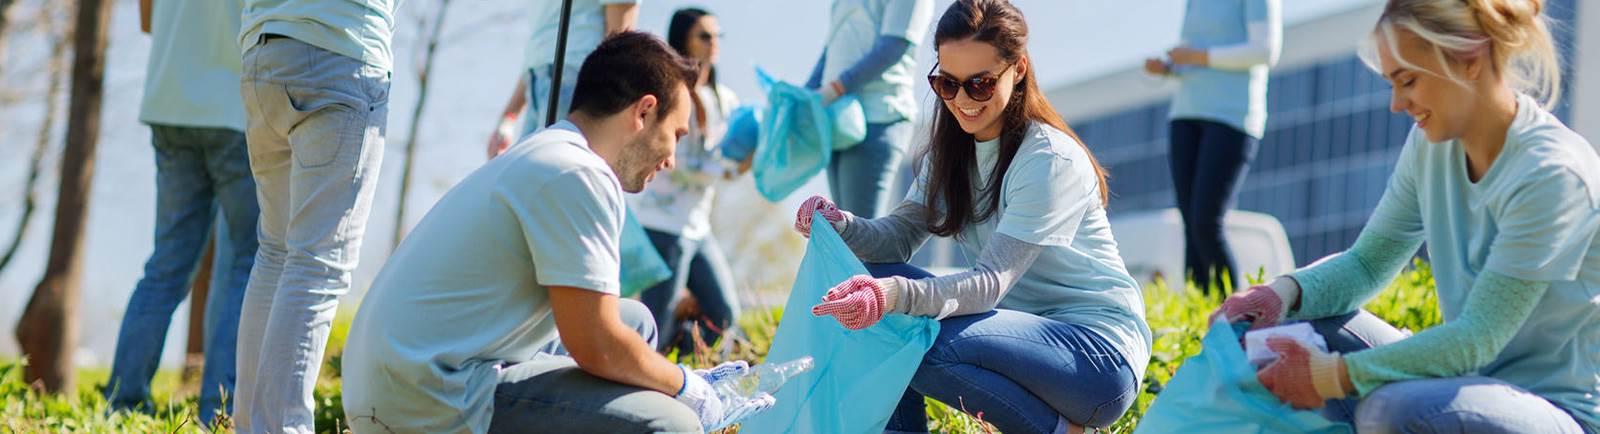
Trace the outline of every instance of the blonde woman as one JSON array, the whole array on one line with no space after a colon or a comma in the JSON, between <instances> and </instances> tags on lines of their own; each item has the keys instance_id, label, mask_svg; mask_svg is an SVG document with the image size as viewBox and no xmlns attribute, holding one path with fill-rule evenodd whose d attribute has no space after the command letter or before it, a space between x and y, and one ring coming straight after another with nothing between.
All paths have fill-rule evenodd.
<instances>
[{"instance_id":1,"label":"blonde woman","mask_svg":"<svg viewBox=\"0 0 1600 434\"><path fill-rule=\"evenodd\" d=\"M1288 319L1310 320L1328 339L1333 354L1285 340L1268 343L1281 357L1257 373L1262 383L1278 397L1300 409L1334 404L1330 416L1351 419L1359 432L1600 432L1600 246L1594 239L1600 224L1600 157L1590 145L1546 110L1559 96L1560 66L1539 0L1390 0L1372 34L1364 59L1393 85L1391 108L1416 120L1385 193L1360 237L1348 251L1262 286L1251 288L1226 300L1217 313L1231 320L1251 320L1256 328ZM1407 338L1358 308L1385 286L1425 242L1432 261L1444 323Z\"/></svg>"}]
</instances>

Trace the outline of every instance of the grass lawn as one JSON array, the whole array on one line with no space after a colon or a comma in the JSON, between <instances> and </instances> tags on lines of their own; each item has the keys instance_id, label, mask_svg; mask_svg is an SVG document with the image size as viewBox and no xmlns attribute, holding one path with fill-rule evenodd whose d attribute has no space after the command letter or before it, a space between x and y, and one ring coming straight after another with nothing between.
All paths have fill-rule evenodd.
<instances>
[{"instance_id":1,"label":"grass lawn","mask_svg":"<svg viewBox=\"0 0 1600 434\"><path fill-rule=\"evenodd\" d=\"M19 361L0 361L0 432L185 433L200 432L194 396L184 391L175 372L159 373L154 386L157 405L152 414L126 413L109 414L98 389L110 374L106 369L81 371L78 390L71 395L41 396L21 382L21 366ZM1145 288L1147 318L1156 338L1143 389L1133 408L1105 432L1131 433L1142 415L1185 359L1199 352L1207 315L1215 309L1221 299L1203 296L1192 288L1179 292L1160 286ZM1429 266L1419 261L1365 308L1399 328L1418 331L1441 322L1433 289L1434 283ZM782 309L774 308L747 313L741 321L747 339L729 344L729 348L714 348L671 357L693 366L708 366L726 359L763 360ZM344 424L339 394L340 359L348 318L337 322L329 343L329 357L316 393L318 430L330 433L342 433ZM997 432L960 411L930 400L927 407L933 432L956 433ZM232 433L226 418L217 433Z\"/></svg>"}]
</instances>

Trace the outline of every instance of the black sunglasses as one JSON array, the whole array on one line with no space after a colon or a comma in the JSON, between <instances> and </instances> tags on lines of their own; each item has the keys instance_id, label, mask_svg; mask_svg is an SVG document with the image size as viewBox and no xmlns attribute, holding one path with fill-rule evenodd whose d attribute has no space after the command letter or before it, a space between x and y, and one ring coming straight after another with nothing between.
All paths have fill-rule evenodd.
<instances>
[{"instance_id":1,"label":"black sunglasses","mask_svg":"<svg viewBox=\"0 0 1600 434\"><path fill-rule=\"evenodd\" d=\"M944 74L937 73L938 65L936 64L929 74L928 79L932 90L942 99L947 101L955 99L961 89L966 89L968 97L977 102L985 102L992 98L998 83L1002 74L1011 68L1011 65L992 75L967 78L965 81L955 79Z\"/></svg>"},{"instance_id":2,"label":"black sunglasses","mask_svg":"<svg viewBox=\"0 0 1600 434\"><path fill-rule=\"evenodd\" d=\"M713 33L702 31L694 35L699 39L704 42L709 43L715 40L723 38L723 33Z\"/></svg>"}]
</instances>

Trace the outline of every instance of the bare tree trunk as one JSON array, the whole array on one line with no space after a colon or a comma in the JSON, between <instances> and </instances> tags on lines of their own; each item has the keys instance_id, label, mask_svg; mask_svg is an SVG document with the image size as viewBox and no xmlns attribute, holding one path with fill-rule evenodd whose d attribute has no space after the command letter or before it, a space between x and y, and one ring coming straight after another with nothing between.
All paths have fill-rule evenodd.
<instances>
[{"instance_id":1,"label":"bare tree trunk","mask_svg":"<svg viewBox=\"0 0 1600 434\"><path fill-rule=\"evenodd\" d=\"M66 144L62 159L61 179L50 253L45 274L36 288L17 326L17 338L23 351L30 359L24 373L25 380L47 392L74 391L72 351L77 345L78 326L76 321L83 256L84 232L102 104L108 25L112 2L108 0L82 0L78 5L74 36L74 58Z\"/></svg>"},{"instance_id":2,"label":"bare tree trunk","mask_svg":"<svg viewBox=\"0 0 1600 434\"><path fill-rule=\"evenodd\" d=\"M37 204L33 193L43 170L42 161L48 149L58 117L62 84L66 81L64 75L70 29L54 35L56 19L46 10L42 10L40 14L41 26L44 33L51 36L51 53L47 66L47 76L49 81L45 95L45 108L23 189L22 205L15 231L4 253L0 255L0 271L4 270L18 251L32 219L33 212ZM3 15L4 7L0 7L0 15ZM3 38L0 38L0 46L3 46Z\"/></svg>"},{"instance_id":3,"label":"bare tree trunk","mask_svg":"<svg viewBox=\"0 0 1600 434\"><path fill-rule=\"evenodd\" d=\"M413 165L420 122L428 95L429 87L429 74L433 65L440 38L441 30L448 8L449 0L440 0L428 33L426 47L419 70L419 94L417 102L413 110L407 136L407 144L405 148L405 157L402 164L402 176L396 214L396 222L391 251L399 245L405 234L406 228L406 206L413 169Z\"/></svg>"},{"instance_id":4,"label":"bare tree trunk","mask_svg":"<svg viewBox=\"0 0 1600 434\"><path fill-rule=\"evenodd\" d=\"M216 231L216 225L213 225L213 236L204 249L192 282L192 289L190 294L189 317L185 360L181 375L182 382L186 389L189 384L199 384L204 366L205 336L205 316L211 279L214 271L214 260L216 245L216 236L221 236Z\"/></svg>"}]
</instances>

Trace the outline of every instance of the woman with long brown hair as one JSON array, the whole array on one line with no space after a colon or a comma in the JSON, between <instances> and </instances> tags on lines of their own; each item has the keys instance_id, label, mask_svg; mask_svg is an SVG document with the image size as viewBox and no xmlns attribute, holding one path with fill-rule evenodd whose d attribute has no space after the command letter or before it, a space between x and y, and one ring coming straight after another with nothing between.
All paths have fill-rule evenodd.
<instances>
[{"instance_id":1,"label":"woman with long brown hair","mask_svg":"<svg viewBox=\"0 0 1600 434\"><path fill-rule=\"evenodd\" d=\"M924 395L979 415L1006 433L1065 432L1110 425L1132 404L1149 357L1151 340L1138 287L1123 265L1105 215L1105 175L1085 146L1064 123L1040 91L1026 50L1028 28L1019 9L1004 0L959 0L946 10L936 26L935 41L939 63L928 79L938 97L929 142L908 198L888 216L874 219L857 218L821 197L810 198L799 210L795 229L809 235L813 213L819 211L867 266L873 276L857 276L833 288L812 313L833 316L848 329L863 329L892 313L938 318L943 326L887 428L893 432L925 432ZM971 270L939 278L905 263L930 235L953 236L977 263Z\"/></svg>"}]
</instances>

